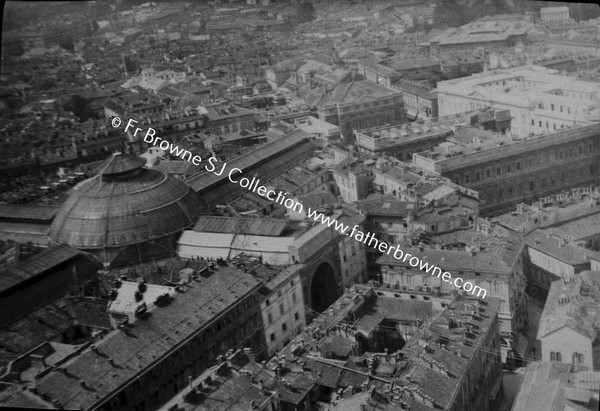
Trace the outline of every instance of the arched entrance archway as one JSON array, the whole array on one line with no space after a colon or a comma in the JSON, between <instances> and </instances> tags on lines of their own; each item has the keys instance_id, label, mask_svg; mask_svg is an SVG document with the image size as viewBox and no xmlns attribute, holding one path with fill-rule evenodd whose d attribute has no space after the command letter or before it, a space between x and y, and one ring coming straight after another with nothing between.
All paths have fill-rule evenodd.
<instances>
[{"instance_id":1,"label":"arched entrance archway","mask_svg":"<svg viewBox=\"0 0 600 411\"><path fill-rule=\"evenodd\" d=\"M312 278L311 289L310 288L312 309L317 312L322 312L332 304L337 298L337 290L334 271L333 267L327 262L323 262L316 269Z\"/></svg>"}]
</instances>

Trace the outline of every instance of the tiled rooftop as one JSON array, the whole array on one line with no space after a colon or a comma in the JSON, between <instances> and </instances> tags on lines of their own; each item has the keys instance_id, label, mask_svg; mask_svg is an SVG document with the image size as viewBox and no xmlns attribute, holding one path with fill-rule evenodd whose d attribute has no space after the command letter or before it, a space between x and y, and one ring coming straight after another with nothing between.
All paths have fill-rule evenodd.
<instances>
[{"instance_id":1,"label":"tiled rooftop","mask_svg":"<svg viewBox=\"0 0 600 411\"><path fill-rule=\"evenodd\" d=\"M66 245L61 245L49 248L34 256L27 260L17 264L6 267L0 275L0 292L3 292L22 282L30 279L44 272L77 256L83 254L79 251Z\"/></svg>"},{"instance_id":2,"label":"tiled rooftop","mask_svg":"<svg viewBox=\"0 0 600 411\"><path fill-rule=\"evenodd\" d=\"M552 283L545 304L538 331L538 339L542 339L547 335L563 327L569 327L594 341L600 324L600 317L596 309L600 303L600 272L594 271L586 271L571 277L557 280Z\"/></svg>"},{"instance_id":3,"label":"tiled rooftop","mask_svg":"<svg viewBox=\"0 0 600 411\"><path fill-rule=\"evenodd\" d=\"M242 298L257 289L260 283L250 275L231 267L220 267L216 273L206 278L202 277L192 282L166 306L154 308L150 317L138 321L126 332L122 330L115 330L94 344L101 355L90 349L86 350L62 366L60 370L51 372L39 380L36 385L37 392L59 401L65 409L89 408L118 388L127 383L142 371L158 362L181 341L201 329L214 317L238 302ZM84 381L85 387L93 387L93 391L83 387L79 380Z\"/></svg>"},{"instance_id":4,"label":"tiled rooftop","mask_svg":"<svg viewBox=\"0 0 600 411\"><path fill-rule=\"evenodd\" d=\"M408 359L408 365L399 378L399 383L405 389L412 390L416 389L425 394L433 403L430 407L432 409L440 407L444 409L450 405L460 385L461 378L470 364L480 345L489 332L494 332L490 328L497 314L500 302L498 298L484 300L470 299L458 300L451 303L441 316L433 320L430 324L417 334L412 337L402 351ZM414 398L410 402L417 402Z\"/></svg>"},{"instance_id":5,"label":"tiled rooftop","mask_svg":"<svg viewBox=\"0 0 600 411\"><path fill-rule=\"evenodd\" d=\"M328 95L324 96L318 104L318 105L323 107L334 106L338 104L350 104L371 102L383 98L399 95L401 94L397 91L391 90L368 80L358 80L338 84Z\"/></svg>"},{"instance_id":6,"label":"tiled rooftop","mask_svg":"<svg viewBox=\"0 0 600 411\"><path fill-rule=\"evenodd\" d=\"M571 265L581 265L589 262L590 257L600 255L600 253L582 247L569 241L568 237L560 235L560 231L556 232L553 228L536 229L525 236L525 240L528 246L542 252L547 255Z\"/></svg>"},{"instance_id":7,"label":"tiled rooftop","mask_svg":"<svg viewBox=\"0 0 600 411\"><path fill-rule=\"evenodd\" d=\"M401 247L402 251L418 256L424 261L438 266L445 271L452 270L485 273L493 272L497 273L510 274L522 251L524 243L518 234L499 226L491 226L483 220L479 219L478 228L470 228L440 235L436 237L437 244L448 249L438 249L430 247ZM408 266L407 262L402 262L391 255L385 254L377 260L377 264L394 266L399 265Z\"/></svg>"},{"instance_id":8,"label":"tiled rooftop","mask_svg":"<svg viewBox=\"0 0 600 411\"><path fill-rule=\"evenodd\" d=\"M540 409L549 410L572 410L581 411L593 409L582 404L589 403L591 395L590 391L575 389L572 380L577 378L581 372L577 373L571 373L571 364L561 363L533 362L528 365L524 376L522 385L513 403L513 409L518 410ZM578 396L574 397L575 392Z\"/></svg>"}]
</instances>

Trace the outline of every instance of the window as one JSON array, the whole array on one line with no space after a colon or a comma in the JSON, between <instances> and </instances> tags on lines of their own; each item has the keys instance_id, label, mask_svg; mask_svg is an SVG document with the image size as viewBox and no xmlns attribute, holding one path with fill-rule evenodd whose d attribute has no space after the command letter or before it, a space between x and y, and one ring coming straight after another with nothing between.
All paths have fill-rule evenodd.
<instances>
[{"instance_id":1,"label":"window","mask_svg":"<svg viewBox=\"0 0 600 411\"><path fill-rule=\"evenodd\" d=\"M292 298L294 305L297 301L297 298L295 293L292 293Z\"/></svg>"},{"instance_id":2,"label":"window","mask_svg":"<svg viewBox=\"0 0 600 411\"><path fill-rule=\"evenodd\" d=\"M275 341L275 335L276 334L272 333L270 335L270 341L273 342Z\"/></svg>"},{"instance_id":3,"label":"window","mask_svg":"<svg viewBox=\"0 0 600 411\"><path fill-rule=\"evenodd\" d=\"M283 315L284 313L284 307L283 303L280 303L279 307L280 309L280 314Z\"/></svg>"},{"instance_id":4,"label":"window","mask_svg":"<svg viewBox=\"0 0 600 411\"><path fill-rule=\"evenodd\" d=\"M491 178L491 170L488 169L486 172L486 176L487 178Z\"/></svg>"},{"instance_id":5,"label":"window","mask_svg":"<svg viewBox=\"0 0 600 411\"><path fill-rule=\"evenodd\" d=\"M295 321L299 321L299 314L300 313L296 312L295 311L294 316Z\"/></svg>"},{"instance_id":6,"label":"window","mask_svg":"<svg viewBox=\"0 0 600 411\"><path fill-rule=\"evenodd\" d=\"M272 324L273 322L272 315L273 314L269 312L268 315L268 320L269 324Z\"/></svg>"},{"instance_id":7,"label":"window","mask_svg":"<svg viewBox=\"0 0 600 411\"><path fill-rule=\"evenodd\" d=\"M506 167L506 172L509 173L511 172L511 166L509 163Z\"/></svg>"},{"instance_id":8,"label":"window","mask_svg":"<svg viewBox=\"0 0 600 411\"><path fill-rule=\"evenodd\" d=\"M519 162L516 163L516 168L517 170L521 170L521 163Z\"/></svg>"},{"instance_id":9,"label":"window","mask_svg":"<svg viewBox=\"0 0 600 411\"><path fill-rule=\"evenodd\" d=\"M551 104L551 111L554 111L554 104Z\"/></svg>"},{"instance_id":10,"label":"window","mask_svg":"<svg viewBox=\"0 0 600 411\"><path fill-rule=\"evenodd\" d=\"M561 355L561 353L560 352L556 352L556 362L562 362Z\"/></svg>"},{"instance_id":11,"label":"window","mask_svg":"<svg viewBox=\"0 0 600 411\"><path fill-rule=\"evenodd\" d=\"M498 166L496 172L498 176L501 175L501 168L499 167Z\"/></svg>"},{"instance_id":12,"label":"window","mask_svg":"<svg viewBox=\"0 0 600 411\"><path fill-rule=\"evenodd\" d=\"M480 181L480 174L481 173L477 172L475 174L475 181Z\"/></svg>"},{"instance_id":13,"label":"window","mask_svg":"<svg viewBox=\"0 0 600 411\"><path fill-rule=\"evenodd\" d=\"M266 299L266 306L269 306L270 304L270 303L269 299Z\"/></svg>"},{"instance_id":14,"label":"window","mask_svg":"<svg viewBox=\"0 0 600 411\"><path fill-rule=\"evenodd\" d=\"M552 351L550 354L550 356L551 362L555 362L556 361L556 357L555 352Z\"/></svg>"},{"instance_id":15,"label":"window","mask_svg":"<svg viewBox=\"0 0 600 411\"><path fill-rule=\"evenodd\" d=\"M287 331L287 325L288 324L284 323L282 325L282 331L285 332Z\"/></svg>"}]
</instances>

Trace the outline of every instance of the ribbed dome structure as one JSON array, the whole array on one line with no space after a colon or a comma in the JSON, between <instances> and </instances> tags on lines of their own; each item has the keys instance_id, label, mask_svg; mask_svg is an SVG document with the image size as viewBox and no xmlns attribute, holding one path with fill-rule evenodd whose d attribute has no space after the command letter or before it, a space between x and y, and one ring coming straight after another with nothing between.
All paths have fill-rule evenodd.
<instances>
[{"instance_id":1,"label":"ribbed dome structure","mask_svg":"<svg viewBox=\"0 0 600 411\"><path fill-rule=\"evenodd\" d=\"M170 255L173 249L173 243L181 229L193 224L205 207L198 195L184 183L158 171L143 168L145 161L137 157L117 153L112 155L101 169L100 174L83 182L76 186L56 216L49 230L50 239L56 243L66 243L73 247L87 251L95 255L108 267L124 266Z\"/></svg>"}]
</instances>

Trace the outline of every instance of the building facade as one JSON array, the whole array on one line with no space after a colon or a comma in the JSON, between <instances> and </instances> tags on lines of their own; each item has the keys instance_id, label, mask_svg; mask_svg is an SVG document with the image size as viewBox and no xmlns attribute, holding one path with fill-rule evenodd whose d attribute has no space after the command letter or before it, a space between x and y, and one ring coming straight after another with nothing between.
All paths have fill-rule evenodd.
<instances>
[{"instance_id":1,"label":"building facade","mask_svg":"<svg viewBox=\"0 0 600 411\"><path fill-rule=\"evenodd\" d=\"M303 266L291 266L284 270L266 284L266 289L269 290L260 306L265 330L265 338L267 346L266 354L266 358L270 358L278 351L290 342L302 329L306 323L305 308L302 288L301 273Z\"/></svg>"},{"instance_id":2,"label":"building facade","mask_svg":"<svg viewBox=\"0 0 600 411\"><path fill-rule=\"evenodd\" d=\"M558 71L537 66L526 66L507 69L489 71L462 78L439 82L436 89L438 100L440 117L490 106L499 109L509 110L512 118L510 131L514 135L521 137L546 134L598 119L598 104L600 97L600 86L596 83L582 81L558 74Z\"/></svg>"},{"instance_id":3,"label":"building facade","mask_svg":"<svg viewBox=\"0 0 600 411\"><path fill-rule=\"evenodd\" d=\"M437 95L433 93L431 88L425 83L408 80L401 80L395 84L395 88L402 92L405 111L408 117L421 118L436 118L439 116Z\"/></svg>"},{"instance_id":4,"label":"building facade","mask_svg":"<svg viewBox=\"0 0 600 411\"><path fill-rule=\"evenodd\" d=\"M365 165L362 161L353 161L355 162L345 161L334 169L333 175L338 187L342 199L347 203L354 203L366 197L370 192L372 188L373 174L373 170Z\"/></svg>"},{"instance_id":5,"label":"building facade","mask_svg":"<svg viewBox=\"0 0 600 411\"><path fill-rule=\"evenodd\" d=\"M515 139L503 137L492 137L487 145L476 139L454 145L458 149L454 152L446 147L413 155L413 164L424 169L437 172L455 183L479 192L480 198L486 202L483 211L484 215L497 215L513 209L517 203L532 202L539 198L574 188L596 185L600 178L600 123L595 123L562 130L552 131L546 134L523 139Z\"/></svg>"}]
</instances>

